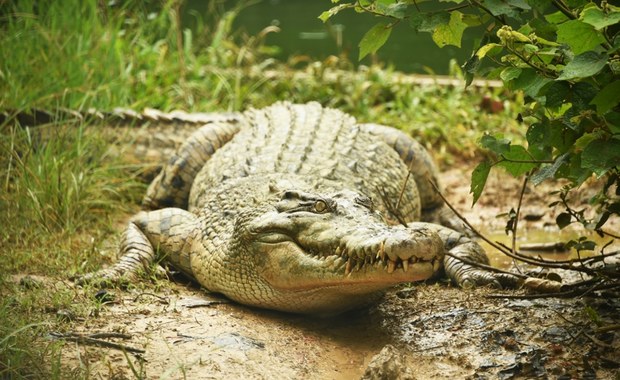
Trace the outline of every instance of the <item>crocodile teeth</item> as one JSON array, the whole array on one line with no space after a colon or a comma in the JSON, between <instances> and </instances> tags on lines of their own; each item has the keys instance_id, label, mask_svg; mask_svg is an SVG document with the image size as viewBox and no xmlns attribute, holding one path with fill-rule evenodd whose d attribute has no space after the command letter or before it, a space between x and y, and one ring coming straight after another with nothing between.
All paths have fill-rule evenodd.
<instances>
[{"instance_id":1,"label":"crocodile teeth","mask_svg":"<svg viewBox=\"0 0 620 380\"><path fill-rule=\"evenodd\" d=\"M440 261L437 259L433 259L432 263L433 267L434 272L435 271L438 271L440 267Z\"/></svg>"},{"instance_id":2,"label":"crocodile teeth","mask_svg":"<svg viewBox=\"0 0 620 380\"><path fill-rule=\"evenodd\" d=\"M407 272L409 267L409 261L407 260L403 260L402 263L404 272Z\"/></svg>"},{"instance_id":3,"label":"crocodile teeth","mask_svg":"<svg viewBox=\"0 0 620 380\"><path fill-rule=\"evenodd\" d=\"M394 261L390 260L388 260L387 267L387 272L390 274L394 272L396 265L396 263Z\"/></svg>"},{"instance_id":4,"label":"crocodile teeth","mask_svg":"<svg viewBox=\"0 0 620 380\"><path fill-rule=\"evenodd\" d=\"M353 260L349 259L346 264L345 271L345 275L347 275L351 273L352 261Z\"/></svg>"},{"instance_id":5,"label":"crocodile teeth","mask_svg":"<svg viewBox=\"0 0 620 380\"><path fill-rule=\"evenodd\" d=\"M356 267L355 266L355 271L358 271L363 267L364 263L363 261L358 261Z\"/></svg>"},{"instance_id":6,"label":"crocodile teeth","mask_svg":"<svg viewBox=\"0 0 620 380\"><path fill-rule=\"evenodd\" d=\"M340 246L338 246L335 251L335 255L336 255L340 256L341 252L341 250Z\"/></svg>"},{"instance_id":7,"label":"crocodile teeth","mask_svg":"<svg viewBox=\"0 0 620 380\"><path fill-rule=\"evenodd\" d=\"M383 241L379 244L379 248L376 255L376 259L379 259L384 260L385 258L384 242Z\"/></svg>"}]
</instances>

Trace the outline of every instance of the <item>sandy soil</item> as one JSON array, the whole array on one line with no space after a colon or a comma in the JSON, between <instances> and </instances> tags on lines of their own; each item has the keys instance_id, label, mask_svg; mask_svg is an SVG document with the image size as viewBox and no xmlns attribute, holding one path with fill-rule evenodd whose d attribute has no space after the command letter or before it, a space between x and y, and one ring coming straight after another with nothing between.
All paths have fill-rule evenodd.
<instances>
[{"instance_id":1,"label":"sandy soil","mask_svg":"<svg viewBox=\"0 0 620 380\"><path fill-rule=\"evenodd\" d=\"M145 350L140 354L124 354L121 350L83 344L67 344L64 348L64 364L69 367L86 366L94 378L197 379L418 379L486 378L513 379L545 378L572 379L583 378L616 379L620 368L620 337L617 330L606 331L601 327L620 323L620 301L616 294L582 299L522 299L488 298L491 289L461 290L442 282L400 287L389 293L381 302L367 309L325 319L253 309L229 302L187 283L170 282L169 286L146 292L113 290L108 295L114 299L100 309L95 317L74 323L73 332L83 334L110 332L128 334L124 339L108 339L121 345ZM444 174L447 196L475 225L487 231L502 230L505 222L494 215L507 211L516 199L505 194L518 194L520 183L500 174L492 175L487 193L475 209L470 209L471 199L467 197L469 183L467 171L451 170ZM548 195L528 190L523 214L547 212ZM553 238L558 234L550 227L555 217L552 211L527 224L528 230L547 231ZM596 324L586 310L596 310ZM522 293L503 292L509 296Z\"/></svg>"},{"instance_id":2,"label":"sandy soil","mask_svg":"<svg viewBox=\"0 0 620 380\"><path fill-rule=\"evenodd\" d=\"M509 300L484 298L491 291L484 289L465 291L442 284L422 285L397 290L373 307L333 318L323 319L252 309L232 303L206 302L213 299L200 290L176 283L155 295L114 291L116 301L103 308L98 317L75 325L75 332L87 334L110 332L129 334L132 338L114 341L126 346L145 350L144 354L126 355L120 350L73 344L64 346L65 365L88 365L94 378L135 378L127 362L131 361L135 371L146 379L355 379L364 376L372 379L523 378L612 378L620 362L617 337L612 333L594 333L583 311L586 305L610 311L603 319L618 318L619 300Z\"/></svg>"}]
</instances>

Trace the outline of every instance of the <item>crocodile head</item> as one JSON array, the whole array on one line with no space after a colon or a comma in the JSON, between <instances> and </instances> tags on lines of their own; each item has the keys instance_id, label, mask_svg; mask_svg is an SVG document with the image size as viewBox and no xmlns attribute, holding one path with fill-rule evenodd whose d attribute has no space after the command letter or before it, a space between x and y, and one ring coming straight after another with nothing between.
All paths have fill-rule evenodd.
<instances>
[{"instance_id":1,"label":"crocodile head","mask_svg":"<svg viewBox=\"0 0 620 380\"><path fill-rule=\"evenodd\" d=\"M398 283L427 279L437 271L443 254L443 243L436 233L423 227L389 226L374 209L371 201L368 197L349 191L343 191L326 196L296 191L286 191L274 207L236 224L235 231L245 254L244 262L250 261L255 270L256 287L264 294L258 303L249 299L239 300L243 303L285 311L322 314L333 314L364 305L372 301L381 291Z\"/></svg>"}]
</instances>

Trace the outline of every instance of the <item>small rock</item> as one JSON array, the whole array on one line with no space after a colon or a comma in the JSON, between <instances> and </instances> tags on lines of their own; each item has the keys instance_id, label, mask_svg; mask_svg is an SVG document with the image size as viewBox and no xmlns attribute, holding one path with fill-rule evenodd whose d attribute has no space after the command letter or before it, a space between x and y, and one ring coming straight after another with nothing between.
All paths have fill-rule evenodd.
<instances>
[{"instance_id":1,"label":"small rock","mask_svg":"<svg viewBox=\"0 0 620 380\"><path fill-rule=\"evenodd\" d=\"M372 359L362 377L361 380L415 380L416 378L411 370L406 366L404 355L393 346L388 344L376 355Z\"/></svg>"},{"instance_id":2,"label":"small rock","mask_svg":"<svg viewBox=\"0 0 620 380\"><path fill-rule=\"evenodd\" d=\"M56 312L56 316L61 320L65 322L68 322L76 320L76 315L71 311L67 309L61 309Z\"/></svg>"},{"instance_id":3,"label":"small rock","mask_svg":"<svg viewBox=\"0 0 620 380\"><path fill-rule=\"evenodd\" d=\"M416 289L412 288L405 288L407 289L403 289L399 290L394 294L401 299L405 299L414 298L418 295Z\"/></svg>"},{"instance_id":4,"label":"small rock","mask_svg":"<svg viewBox=\"0 0 620 380\"><path fill-rule=\"evenodd\" d=\"M19 281L19 285L24 288L27 289L37 289L42 287L43 285L41 281L27 275L27 276L22 277Z\"/></svg>"},{"instance_id":5,"label":"small rock","mask_svg":"<svg viewBox=\"0 0 620 380\"><path fill-rule=\"evenodd\" d=\"M94 298L103 303L106 302L110 302L114 301L115 297L114 294L103 289L98 291L94 294Z\"/></svg>"},{"instance_id":6,"label":"small rock","mask_svg":"<svg viewBox=\"0 0 620 380\"><path fill-rule=\"evenodd\" d=\"M571 337L567 330L563 327L551 326L543 331L542 335L548 342L555 343L560 343L569 340Z\"/></svg>"}]
</instances>

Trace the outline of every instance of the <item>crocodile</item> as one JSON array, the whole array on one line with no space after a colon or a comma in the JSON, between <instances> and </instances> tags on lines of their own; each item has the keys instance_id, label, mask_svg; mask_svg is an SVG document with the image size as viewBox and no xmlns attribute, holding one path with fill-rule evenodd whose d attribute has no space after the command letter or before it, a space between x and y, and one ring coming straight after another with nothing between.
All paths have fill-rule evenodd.
<instances>
[{"instance_id":1,"label":"crocodile","mask_svg":"<svg viewBox=\"0 0 620 380\"><path fill-rule=\"evenodd\" d=\"M440 186L438 170L429 153L419 142L400 130L378 124L358 123L354 117L315 102L300 104L280 102L263 109L249 109L236 118L216 120L197 129L176 151L150 185L142 203L143 210L131 218L120 242L120 259L112 266L76 277L78 283L95 282L105 284L136 280L143 271L153 270L153 263L164 261L196 281L207 290L219 293L241 304L287 312L311 314L334 314L368 305L397 284L424 280L443 273L459 286L493 285L499 287L517 287L524 283L522 276L491 271L484 267L489 262L482 247L466 233L458 231L437 190Z\"/></svg>"}]
</instances>

